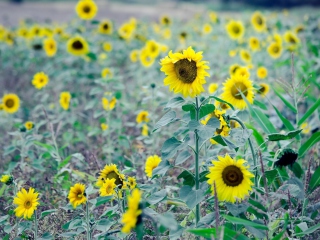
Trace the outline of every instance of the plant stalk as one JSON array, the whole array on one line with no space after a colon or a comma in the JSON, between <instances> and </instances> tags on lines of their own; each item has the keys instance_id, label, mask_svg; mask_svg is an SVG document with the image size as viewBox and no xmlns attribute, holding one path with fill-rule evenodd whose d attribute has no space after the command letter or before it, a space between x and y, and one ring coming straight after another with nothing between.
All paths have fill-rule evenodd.
<instances>
[{"instance_id":1,"label":"plant stalk","mask_svg":"<svg viewBox=\"0 0 320 240\"><path fill-rule=\"evenodd\" d=\"M91 240L91 231L89 215L89 205L87 200L86 203L86 216L87 232L87 240Z\"/></svg>"},{"instance_id":2,"label":"plant stalk","mask_svg":"<svg viewBox=\"0 0 320 240\"><path fill-rule=\"evenodd\" d=\"M195 167L195 176L196 192L199 188L199 138L198 131L199 130L195 129ZM200 206L199 202L196 206L196 226L197 226L200 219ZM199 104L199 100L197 96L196 98L196 121L199 122L199 113L200 109Z\"/></svg>"},{"instance_id":3,"label":"plant stalk","mask_svg":"<svg viewBox=\"0 0 320 240\"><path fill-rule=\"evenodd\" d=\"M34 218L35 230L34 228L35 232L35 237L34 235L35 238L33 239L37 240L38 238L38 222L36 210L34 214Z\"/></svg>"}]
</instances>

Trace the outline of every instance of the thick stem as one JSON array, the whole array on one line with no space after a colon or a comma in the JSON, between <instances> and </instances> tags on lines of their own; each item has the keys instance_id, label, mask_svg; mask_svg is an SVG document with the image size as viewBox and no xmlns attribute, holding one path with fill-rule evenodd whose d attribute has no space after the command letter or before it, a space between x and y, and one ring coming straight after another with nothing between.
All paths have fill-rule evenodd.
<instances>
[{"instance_id":1,"label":"thick stem","mask_svg":"<svg viewBox=\"0 0 320 240\"><path fill-rule=\"evenodd\" d=\"M89 205L87 200L86 203L86 216L87 232L87 240L91 240L91 231L89 215Z\"/></svg>"},{"instance_id":2,"label":"thick stem","mask_svg":"<svg viewBox=\"0 0 320 240\"><path fill-rule=\"evenodd\" d=\"M196 190L200 189L199 188L199 138L198 131L199 130L195 129L195 167L195 176ZM196 227L200 219L200 205L199 202L196 206ZM199 100L197 96L196 98L196 121L199 121L199 110L200 112L199 104Z\"/></svg>"},{"instance_id":3,"label":"thick stem","mask_svg":"<svg viewBox=\"0 0 320 240\"><path fill-rule=\"evenodd\" d=\"M255 183L255 187L259 186L258 185L257 179L258 181L257 172L258 174L257 169L257 162L256 155L254 150L253 145L251 141L250 137L248 137L248 144L249 144L252 156L255 168L255 180L254 178ZM230 117L230 120L233 120L239 123L244 130L248 130L247 129L244 124L239 118L235 117Z\"/></svg>"}]
</instances>

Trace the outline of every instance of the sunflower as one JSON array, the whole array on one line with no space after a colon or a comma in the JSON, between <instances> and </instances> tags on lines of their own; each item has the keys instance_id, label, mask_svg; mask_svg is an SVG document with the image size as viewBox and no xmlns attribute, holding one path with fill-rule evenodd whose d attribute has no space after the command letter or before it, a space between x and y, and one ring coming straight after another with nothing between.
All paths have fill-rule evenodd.
<instances>
[{"instance_id":1,"label":"sunflower","mask_svg":"<svg viewBox=\"0 0 320 240\"><path fill-rule=\"evenodd\" d=\"M238 69L242 67L238 64L234 64L229 67L229 72L230 76L231 76L235 75Z\"/></svg>"},{"instance_id":2,"label":"sunflower","mask_svg":"<svg viewBox=\"0 0 320 240\"><path fill-rule=\"evenodd\" d=\"M204 34L208 34L212 32L212 28L210 24L206 23L207 24L204 24L203 28L203 32Z\"/></svg>"},{"instance_id":3,"label":"sunflower","mask_svg":"<svg viewBox=\"0 0 320 240\"><path fill-rule=\"evenodd\" d=\"M256 31L261 32L265 30L266 30L267 26L266 28L266 21L264 17L261 13L257 11L256 13L255 11L251 18L251 22L253 26Z\"/></svg>"},{"instance_id":4,"label":"sunflower","mask_svg":"<svg viewBox=\"0 0 320 240\"><path fill-rule=\"evenodd\" d=\"M39 72L35 74L33 78L32 83L35 87L35 88L40 89L41 89L47 85L49 81L49 77L43 72Z\"/></svg>"},{"instance_id":5,"label":"sunflower","mask_svg":"<svg viewBox=\"0 0 320 240\"><path fill-rule=\"evenodd\" d=\"M219 201L225 201L233 203L237 200L241 201L247 196L248 196L253 184L251 179L255 176L248 170L249 166L245 166L246 161L243 159L236 160L231 158L227 153L225 156L226 157L218 156L218 161L211 161L215 165L209 168L210 173L205 177L209 178L207 182L211 187L212 192L214 193L214 188L216 187L217 196Z\"/></svg>"},{"instance_id":6,"label":"sunflower","mask_svg":"<svg viewBox=\"0 0 320 240\"><path fill-rule=\"evenodd\" d=\"M148 136L148 125L147 124L143 124L141 134L143 136Z\"/></svg>"},{"instance_id":7,"label":"sunflower","mask_svg":"<svg viewBox=\"0 0 320 240\"><path fill-rule=\"evenodd\" d=\"M67 51L71 54L78 56L87 54L89 51L89 46L85 39L79 36L75 36L77 37L70 38L67 43Z\"/></svg>"},{"instance_id":8,"label":"sunflower","mask_svg":"<svg viewBox=\"0 0 320 240\"><path fill-rule=\"evenodd\" d=\"M14 211L17 217L22 217L26 219L30 219L39 204L38 200L40 199L38 197L39 193L35 192L35 188L30 187L27 193L26 188L22 188L17 194L13 201L14 204L18 205L16 209Z\"/></svg>"},{"instance_id":9,"label":"sunflower","mask_svg":"<svg viewBox=\"0 0 320 240\"><path fill-rule=\"evenodd\" d=\"M74 208L75 208L79 205L85 203L87 200L85 190L85 185L80 183L76 183L75 185L71 187L68 196L68 198L73 207Z\"/></svg>"},{"instance_id":10,"label":"sunflower","mask_svg":"<svg viewBox=\"0 0 320 240\"><path fill-rule=\"evenodd\" d=\"M216 83L212 83L208 86L208 90L209 94L211 94L215 92L218 88L218 84Z\"/></svg>"},{"instance_id":11,"label":"sunflower","mask_svg":"<svg viewBox=\"0 0 320 240\"><path fill-rule=\"evenodd\" d=\"M136 27L136 22L133 20L130 21L125 23L118 29L118 33L121 38L125 40L129 40L133 37Z\"/></svg>"},{"instance_id":12,"label":"sunflower","mask_svg":"<svg viewBox=\"0 0 320 240\"><path fill-rule=\"evenodd\" d=\"M270 56L275 59L280 57L282 53L282 45L276 42L274 42L270 44L267 50Z\"/></svg>"},{"instance_id":13,"label":"sunflower","mask_svg":"<svg viewBox=\"0 0 320 240\"><path fill-rule=\"evenodd\" d=\"M243 109L247 107L247 105L240 92L244 95L250 104L252 104L253 103L254 95L252 83L253 82L244 76L235 75L237 76L231 76L231 78L226 81L223 85L224 85L223 91L224 91L221 96L222 98L223 99L239 109Z\"/></svg>"},{"instance_id":14,"label":"sunflower","mask_svg":"<svg viewBox=\"0 0 320 240\"><path fill-rule=\"evenodd\" d=\"M152 40L148 40L146 43L146 44L145 48L151 58L155 58L158 57L158 56L160 52L160 46L156 41Z\"/></svg>"},{"instance_id":15,"label":"sunflower","mask_svg":"<svg viewBox=\"0 0 320 240\"><path fill-rule=\"evenodd\" d=\"M162 16L160 18L160 24L167 26L171 25L171 21L172 22L170 18L166 15Z\"/></svg>"},{"instance_id":16,"label":"sunflower","mask_svg":"<svg viewBox=\"0 0 320 240\"><path fill-rule=\"evenodd\" d=\"M251 57L250 53L246 50L242 49L240 52L240 54L241 60L245 62L246 63L250 63L251 61Z\"/></svg>"},{"instance_id":17,"label":"sunflower","mask_svg":"<svg viewBox=\"0 0 320 240\"><path fill-rule=\"evenodd\" d=\"M179 33L179 37L180 41L184 43L186 40L188 36L188 33L184 31L183 31Z\"/></svg>"},{"instance_id":18,"label":"sunflower","mask_svg":"<svg viewBox=\"0 0 320 240\"><path fill-rule=\"evenodd\" d=\"M27 121L24 125L27 130L30 130L34 128L34 123L30 121Z\"/></svg>"},{"instance_id":19,"label":"sunflower","mask_svg":"<svg viewBox=\"0 0 320 240\"><path fill-rule=\"evenodd\" d=\"M226 25L226 29L228 34L230 38L235 40L240 39L241 39L244 34L245 30L243 23L240 21L236 21L232 20Z\"/></svg>"},{"instance_id":20,"label":"sunflower","mask_svg":"<svg viewBox=\"0 0 320 240\"><path fill-rule=\"evenodd\" d=\"M311 130L311 129L310 125L306 122L305 122L301 124L300 128L303 129L302 132L304 134L309 134Z\"/></svg>"},{"instance_id":21,"label":"sunflower","mask_svg":"<svg viewBox=\"0 0 320 240\"><path fill-rule=\"evenodd\" d=\"M103 97L102 100L102 105L104 109L108 111L114 109L117 101L115 97L114 97L109 101L107 98Z\"/></svg>"},{"instance_id":22,"label":"sunflower","mask_svg":"<svg viewBox=\"0 0 320 240\"><path fill-rule=\"evenodd\" d=\"M238 51L239 50L235 49L233 50L229 50L229 56L231 57L235 57Z\"/></svg>"},{"instance_id":23,"label":"sunflower","mask_svg":"<svg viewBox=\"0 0 320 240\"><path fill-rule=\"evenodd\" d=\"M4 109L4 104L2 103L0 103L0 111L3 111Z\"/></svg>"},{"instance_id":24,"label":"sunflower","mask_svg":"<svg viewBox=\"0 0 320 240\"><path fill-rule=\"evenodd\" d=\"M162 33L163 38L166 39L170 39L172 34L171 35L171 30L169 29L164 29Z\"/></svg>"},{"instance_id":25,"label":"sunflower","mask_svg":"<svg viewBox=\"0 0 320 240\"><path fill-rule=\"evenodd\" d=\"M158 155L152 155L154 156L149 156L146 161L145 168L145 172L147 175L147 176L151 178L152 177L152 173L153 169L155 169L159 164L162 160L161 159Z\"/></svg>"},{"instance_id":26,"label":"sunflower","mask_svg":"<svg viewBox=\"0 0 320 240\"><path fill-rule=\"evenodd\" d=\"M108 124L104 123L101 123L100 126L102 130L102 131L106 131L109 127Z\"/></svg>"},{"instance_id":27,"label":"sunflower","mask_svg":"<svg viewBox=\"0 0 320 240\"><path fill-rule=\"evenodd\" d=\"M57 45L56 41L52 38L48 38L43 41L43 47L48 57L51 57L55 55L57 51Z\"/></svg>"},{"instance_id":28,"label":"sunflower","mask_svg":"<svg viewBox=\"0 0 320 240\"><path fill-rule=\"evenodd\" d=\"M103 50L107 52L113 51L112 50L112 44L109 42L104 42L102 48L103 46Z\"/></svg>"},{"instance_id":29,"label":"sunflower","mask_svg":"<svg viewBox=\"0 0 320 240\"><path fill-rule=\"evenodd\" d=\"M100 32L98 33L105 34L110 34L108 35L112 34L113 30L113 25L111 21L109 20L104 20L100 22L98 31Z\"/></svg>"},{"instance_id":30,"label":"sunflower","mask_svg":"<svg viewBox=\"0 0 320 240\"><path fill-rule=\"evenodd\" d=\"M295 33L291 31L287 31L284 35L284 37L283 37L285 41L286 42L291 45L288 46L288 48L291 52L292 51L297 48L298 44L300 43L300 39L298 37Z\"/></svg>"},{"instance_id":31,"label":"sunflower","mask_svg":"<svg viewBox=\"0 0 320 240\"><path fill-rule=\"evenodd\" d=\"M0 179L0 183L1 182L9 186L10 185L13 183L13 177L10 175L2 175Z\"/></svg>"},{"instance_id":32,"label":"sunflower","mask_svg":"<svg viewBox=\"0 0 320 240\"><path fill-rule=\"evenodd\" d=\"M59 102L61 107L65 110L68 110L69 108L71 97L71 96L70 92L61 92L60 94L60 98Z\"/></svg>"},{"instance_id":33,"label":"sunflower","mask_svg":"<svg viewBox=\"0 0 320 240\"><path fill-rule=\"evenodd\" d=\"M242 67L238 68L235 75L243 76L248 79L250 78L250 73L248 67Z\"/></svg>"},{"instance_id":34,"label":"sunflower","mask_svg":"<svg viewBox=\"0 0 320 240\"><path fill-rule=\"evenodd\" d=\"M295 28L294 32L297 34L304 31L305 29L304 25L301 24L299 25Z\"/></svg>"},{"instance_id":35,"label":"sunflower","mask_svg":"<svg viewBox=\"0 0 320 240\"><path fill-rule=\"evenodd\" d=\"M18 111L18 110L20 106L20 101L19 97L15 94L5 94L2 99L3 107L4 111L8 112L8 113L12 114Z\"/></svg>"},{"instance_id":36,"label":"sunflower","mask_svg":"<svg viewBox=\"0 0 320 240\"><path fill-rule=\"evenodd\" d=\"M249 46L252 51L256 51L260 49L260 43L258 39L259 38L254 37L250 37L249 40Z\"/></svg>"},{"instance_id":37,"label":"sunflower","mask_svg":"<svg viewBox=\"0 0 320 240\"><path fill-rule=\"evenodd\" d=\"M23 27L21 29L20 27L17 31L18 36L20 36L26 39L29 38L29 30L27 28Z\"/></svg>"},{"instance_id":38,"label":"sunflower","mask_svg":"<svg viewBox=\"0 0 320 240\"><path fill-rule=\"evenodd\" d=\"M115 194L115 189L117 186L115 183L116 179L114 178L111 179L107 178L104 182L102 186L100 188L99 193L100 191L100 196L110 196Z\"/></svg>"},{"instance_id":39,"label":"sunflower","mask_svg":"<svg viewBox=\"0 0 320 240\"><path fill-rule=\"evenodd\" d=\"M209 11L209 17L212 22L216 23L218 20L218 18L216 12L211 11L210 13Z\"/></svg>"},{"instance_id":40,"label":"sunflower","mask_svg":"<svg viewBox=\"0 0 320 240\"><path fill-rule=\"evenodd\" d=\"M161 71L163 71L167 76L164 80L164 85L169 85L170 90L176 93L181 93L185 97L189 96L194 97L204 91L204 89L202 85L206 83L205 77L210 75L205 70L210 68L207 66L205 61L201 61L202 57L202 52L195 52L190 46L187 50L183 50L183 53L172 53L172 51L169 52L169 55L162 59L160 64L162 65Z\"/></svg>"},{"instance_id":41,"label":"sunflower","mask_svg":"<svg viewBox=\"0 0 320 240\"><path fill-rule=\"evenodd\" d=\"M75 10L77 14L80 18L85 20L89 20L95 17L97 13L98 9L97 6L93 0L79 0L79 1L76 6Z\"/></svg>"},{"instance_id":42,"label":"sunflower","mask_svg":"<svg viewBox=\"0 0 320 240\"><path fill-rule=\"evenodd\" d=\"M136 178L134 177L128 177L127 181L127 185L131 188L129 189L134 189L136 187L137 183L136 182Z\"/></svg>"},{"instance_id":43,"label":"sunflower","mask_svg":"<svg viewBox=\"0 0 320 240\"><path fill-rule=\"evenodd\" d=\"M268 76L268 72L266 68L262 66L257 69L257 73L256 73L258 78L263 79L267 77Z\"/></svg>"},{"instance_id":44,"label":"sunflower","mask_svg":"<svg viewBox=\"0 0 320 240\"><path fill-rule=\"evenodd\" d=\"M107 179L115 179L115 183L120 189L124 185L124 181L125 177L123 173L122 175L115 164L109 164L111 165L106 165L102 171L101 169L100 175L96 183L96 186L101 187L103 186Z\"/></svg>"},{"instance_id":45,"label":"sunflower","mask_svg":"<svg viewBox=\"0 0 320 240\"><path fill-rule=\"evenodd\" d=\"M30 36L31 38L38 37L42 37L44 34L44 29L41 27L37 25L34 25L30 30Z\"/></svg>"},{"instance_id":46,"label":"sunflower","mask_svg":"<svg viewBox=\"0 0 320 240\"><path fill-rule=\"evenodd\" d=\"M257 91L257 93L263 97L265 97L269 91L269 85L265 83L259 83L259 87L260 87Z\"/></svg>"},{"instance_id":47,"label":"sunflower","mask_svg":"<svg viewBox=\"0 0 320 240\"><path fill-rule=\"evenodd\" d=\"M298 153L291 149L282 149L280 153L277 158L277 161L275 162L275 166L278 167L282 168L284 166L290 166L292 167L295 162L298 158Z\"/></svg>"},{"instance_id":48,"label":"sunflower","mask_svg":"<svg viewBox=\"0 0 320 240\"><path fill-rule=\"evenodd\" d=\"M127 211L123 214L121 222L124 224L122 231L124 233L128 233L132 230L131 229L136 227L136 225L140 224L142 221L141 217L142 211L141 207L140 206L141 197L141 193L138 189L134 189L131 196L128 196L128 207Z\"/></svg>"},{"instance_id":49,"label":"sunflower","mask_svg":"<svg viewBox=\"0 0 320 240\"><path fill-rule=\"evenodd\" d=\"M130 60L133 62L137 62L139 58L140 51L137 49L135 49L131 51L130 54Z\"/></svg>"},{"instance_id":50,"label":"sunflower","mask_svg":"<svg viewBox=\"0 0 320 240\"><path fill-rule=\"evenodd\" d=\"M145 48L143 48L140 53L140 56L139 54L141 64L145 67L149 67L152 66L155 60L156 59L151 56L149 51Z\"/></svg>"},{"instance_id":51,"label":"sunflower","mask_svg":"<svg viewBox=\"0 0 320 240\"><path fill-rule=\"evenodd\" d=\"M148 117L149 114L148 111L142 111L137 115L136 120L136 121L138 124L142 122L146 122L146 123L150 121L150 119Z\"/></svg>"},{"instance_id":52,"label":"sunflower","mask_svg":"<svg viewBox=\"0 0 320 240\"><path fill-rule=\"evenodd\" d=\"M214 104L216 109L220 109L225 111L226 110L230 109L230 106L227 104L219 101L215 101L215 102ZM221 95L220 97L219 95L219 98L223 100Z\"/></svg>"},{"instance_id":53,"label":"sunflower","mask_svg":"<svg viewBox=\"0 0 320 240\"><path fill-rule=\"evenodd\" d=\"M108 68L104 68L101 72L101 76L102 78L106 78L107 76L111 78L112 78L113 75L110 69Z\"/></svg>"},{"instance_id":54,"label":"sunflower","mask_svg":"<svg viewBox=\"0 0 320 240\"><path fill-rule=\"evenodd\" d=\"M282 45L282 38L280 34L276 33L272 36L274 37L272 38L274 42L278 43L278 44Z\"/></svg>"}]
</instances>

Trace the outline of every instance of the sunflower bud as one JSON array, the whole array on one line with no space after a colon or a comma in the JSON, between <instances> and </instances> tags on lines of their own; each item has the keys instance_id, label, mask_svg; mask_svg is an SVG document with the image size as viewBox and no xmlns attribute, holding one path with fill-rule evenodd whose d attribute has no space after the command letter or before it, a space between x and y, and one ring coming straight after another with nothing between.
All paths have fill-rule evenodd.
<instances>
[{"instance_id":1,"label":"sunflower bud","mask_svg":"<svg viewBox=\"0 0 320 240\"><path fill-rule=\"evenodd\" d=\"M298 157L298 153L296 152L292 149L283 149L278 156L276 163L275 161L275 166L278 167L282 168L282 166L289 166L290 164L291 168L295 162L296 161Z\"/></svg>"},{"instance_id":2,"label":"sunflower bud","mask_svg":"<svg viewBox=\"0 0 320 240\"><path fill-rule=\"evenodd\" d=\"M13 177L10 175L2 175L1 180L0 178L0 182L1 182L9 186L10 185L13 183Z\"/></svg>"}]
</instances>

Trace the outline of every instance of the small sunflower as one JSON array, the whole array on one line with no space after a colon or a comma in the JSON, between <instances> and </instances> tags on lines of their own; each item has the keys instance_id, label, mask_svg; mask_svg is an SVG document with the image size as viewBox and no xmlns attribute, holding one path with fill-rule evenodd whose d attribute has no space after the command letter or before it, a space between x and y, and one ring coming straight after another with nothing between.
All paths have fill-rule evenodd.
<instances>
[{"instance_id":1,"label":"small sunflower","mask_svg":"<svg viewBox=\"0 0 320 240\"><path fill-rule=\"evenodd\" d=\"M202 85L206 83L205 77L210 75L205 70L210 68L207 66L205 61L201 61L202 57L202 52L195 52L190 46L187 50L183 50L183 53L172 53L172 51L169 52L169 55L162 59L160 64L162 65L161 71L163 71L167 76L164 80L164 85L169 85L170 90L176 93L181 93L185 97L189 96L194 97L204 91L204 89Z\"/></svg>"},{"instance_id":2,"label":"small sunflower","mask_svg":"<svg viewBox=\"0 0 320 240\"><path fill-rule=\"evenodd\" d=\"M152 40L148 40L146 43L146 47L145 45L146 50L151 58L157 58L160 53L160 46L156 41Z\"/></svg>"},{"instance_id":3,"label":"small sunflower","mask_svg":"<svg viewBox=\"0 0 320 240\"><path fill-rule=\"evenodd\" d=\"M61 107L65 110L68 110L69 108L71 97L71 96L70 92L61 92L60 94L60 98L59 102Z\"/></svg>"},{"instance_id":4,"label":"small sunflower","mask_svg":"<svg viewBox=\"0 0 320 240\"><path fill-rule=\"evenodd\" d=\"M265 83L259 83L259 87L260 87L257 91L257 93L263 97L265 97L269 91L269 85Z\"/></svg>"},{"instance_id":5,"label":"small sunflower","mask_svg":"<svg viewBox=\"0 0 320 240\"><path fill-rule=\"evenodd\" d=\"M281 168L284 166L290 166L292 167L295 162L296 161L298 157L298 153L291 149L283 149L278 156L276 163L275 161L275 166Z\"/></svg>"},{"instance_id":6,"label":"small sunflower","mask_svg":"<svg viewBox=\"0 0 320 240\"><path fill-rule=\"evenodd\" d=\"M11 185L13 182L13 177L10 175L2 175L0 179L0 183L1 182L7 185Z\"/></svg>"},{"instance_id":7,"label":"small sunflower","mask_svg":"<svg viewBox=\"0 0 320 240\"><path fill-rule=\"evenodd\" d=\"M106 131L109 127L108 124L104 123L101 123L100 126L102 130L102 131Z\"/></svg>"},{"instance_id":8,"label":"small sunflower","mask_svg":"<svg viewBox=\"0 0 320 240\"><path fill-rule=\"evenodd\" d=\"M214 104L216 109L220 109L224 111L228 110L229 108L230 110L230 106L227 104L219 101L215 101L215 102ZM223 97L221 96L219 96L220 99L225 100L221 98Z\"/></svg>"},{"instance_id":9,"label":"small sunflower","mask_svg":"<svg viewBox=\"0 0 320 240\"><path fill-rule=\"evenodd\" d=\"M107 179L115 179L115 183L120 189L124 185L124 181L125 177L123 173L122 175L115 164L109 164L111 165L106 165L102 171L101 169L100 175L96 183L96 186L101 187L103 186Z\"/></svg>"},{"instance_id":10,"label":"small sunflower","mask_svg":"<svg viewBox=\"0 0 320 240\"><path fill-rule=\"evenodd\" d=\"M51 57L55 55L57 51L57 45L56 41L52 38L48 38L43 41L43 47L48 57Z\"/></svg>"},{"instance_id":11,"label":"small sunflower","mask_svg":"<svg viewBox=\"0 0 320 240\"><path fill-rule=\"evenodd\" d=\"M27 130L30 130L34 128L34 123L30 121L27 121L24 125Z\"/></svg>"},{"instance_id":12,"label":"small sunflower","mask_svg":"<svg viewBox=\"0 0 320 240\"><path fill-rule=\"evenodd\" d=\"M107 52L113 51L112 50L112 44L109 42L104 42L102 48L103 46L103 50Z\"/></svg>"},{"instance_id":13,"label":"small sunflower","mask_svg":"<svg viewBox=\"0 0 320 240\"><path fill-rule=\"evenodd\" d=\"M247 105L240 92L244 95L250 104L252 104L253 103L254 95L252 83L253 82L244 76L240 76L238 75L236 76L231 76L231 78L226 81L223 85L224 85L223 91L224 91L221 96L223 99L239 109L243 109L247 107Z\"/></svg>"},{"instance_id":14,"label":"small sunflower","mask_svg":"<svg viewBox=\"0 0 320 240\"><path fill-rule=\"evenodd\" d=\"M212 22L216 23L218 21L218 17L216 12L211 11L210 13L209 11L209 17Z\"/></svg>"},{"instance_id":15,"label":"small sunflower","mask_svg":"<svg viewBox=\"0 0 320 240\"><path fill-rule=\"evenodd\" d=\"M130 20L130 21L125 23L118 29L118 33L121 38L125 40L130 40L134 35L136 27L136 22L134 20Z\"/></svg>"},{"instance_id":16,"label":"small sunflower","mask_svg":"<svg viewBox=\"0 0 320 240\"><path fill-rule=\"evenodd\" d=\"M214 166L209 168L210 173L205 177L209 178L207 182L211 187L212 192L214 193L214 184L216 185L216 189L218 200L225 201L233 203L237 200L241 201L247 196L249 195L249 191L252 190L253 181L252 183L251 179L255 176L248 170L249 166L243 165L247 162L244 159L234 160L228 154L224 156L226 157L218 156L218 161L212 161Z\"/></svg>"},{"instance_id":17,"label":"small sunflower","mask_svg":"<svg viewBox=\"0 0 320 240\"><path fill-rule=\"evenodd\" d=\"M155 58L151 56L149 51L145 48L143 48L140 53L139 55L140 61L143 66L148 68L148 67L152 66L155 60Z\"/></svg>"},{"instance_id":18,"label":"small sunflower","mask_svg":"<svg viewBox=\"0 0 320 240\"><path fill-rule=\"evenodd\" d=\"M101 77L104 78L108 77L112 78L113 75L110 69L111 68L104 68L101 72Z\"/></svg>"},{"instance_id":19,"label":"small sunflower","mask_svg":"<svg viewBox=\"0 0 320 240\"><path fill-rule=\"evenodd\" d=\"M282 38L280 34L276 33L273 35L273 41L281 45L282 45Z\"/></svg>"},{"instance_id":20,"label":"small sunflower","mask_svg":"<svg viewBox=\"0 0 320 240\"><path fill-rule=\"evenodd\" d=\"M130 60L133 62L137 62L139 58L140 52L138 49L135 49L131 51L130 54Z\"/></svg>"},{"instance_id":21,"label":"small sunflower","mask_svg":"<svg viewBox=\"0 0 320 240\"><path fill-rule=\"evenodd\" d=\"M134 189L136 187L137 183L136 182L136 178L132 177L128 177L127 181L127 185L128 185L130 189Z\"/></svg>"},{"instance_id":22,"label":"small sunflower","mask_svg":"<svg viewBox=\"0 0 320 240\"><path fill-rule=\"evenodd\" d=\"M110 34L108 35L112 34L113 30L113 25L111 21L109 20L104 20L100 22L98 31L100 32L98 33L105 34Z\"/></svg>"},{"instance_id":23,"label":"small sunflower","mask_svg":"<svg viewBox=\"0 0 320 240\"><path fill-rule=\"evenodd\" d=\"M258 39L259 38L254 37L250 37L249 40L249 46L252 51L258 51L260 48L260 43Z\"/></svg>"},{"instance_id":24,"label":"small sunflower","mask_svg":"<svg viewBox=\"0 0 320 240\"><path fill-rule=\"evenodd\" d=\"M165 26L167 26L171 25L171 21L172 22L170 18L171 17L169 17L166 15L162 16L160 18L160 23Z\"/></svg>"},{"instance_id":25,"label":"small sunflower","mask_svg":"<svg viewBox=\"0 0 320 240\"><path fill-rule=\"evenodd\" d=\"M143 136L148 136L149 135L148 126L147 124L143 124L141 134Z\"/></svg>"},{"instance_id":26,"label":"small sunflower","mask_svg":"<svg viewBox=\"0 0 320 240\"><path fill-rule=\"evenodd\" d=\"M128 207L127 211L123 214L121 222L124 224L122 231L124 233L128 233L132 230L131 229L136 227L136 225L140 224L142 221L141 217L142 211L141 207L140 206L141 197L141 193L138 189L134 189L131 196L128 196Z\"/></svg>"},{"instance_id":27,"label":"small sunflower","mask_svg":"<svg viewBox=\"0 0 320 240\"><path fill-rule=\"evenodd\" d=\"M211 94L215 92L218 88L219 85L216 83L211 83L208 88L209 95L210 94Z\"/></svg>"},{"instance_id":28,"label":"small sunflower","mask_svg":"<svg viewBox=\"0 0 320 240\"><path fill-rule=\"evenodd\" d=\"M30 187L27 193L26 188L22 188L17 194L13 201L14 204L18 205L16 209L14 211L17 217L22 217L26 219L30 219L39 204L38 200L40 199L38 197L39 193L35 192L35 188Z\"/></svg>"},{"instance_id":29,"label":"small sunflower","mask_svg":"<svg viewBox=\"0 0 320 240\"><path fill-rule=\"evenodd\" d=\"M291 31L287 31L284 35L284 37L283 37L286 43L287 42L289 44L288 49L291 51L295 50L298 46L299 42L300 44L300 40L299 38L295 33Z\"/></svg>"},{"instance_id":30,"label":"small sunflower","mask_svg":"<svg viewBox=\"0 0 320 240\"><path fill-rule=\"evenodd\" d=\"M68 198L73 207L74 208L75 208L79 205L85 203L87 200L85 190L85 185L80 183L76 183L75 185L71 187L68 196Z\"/></svg>"},{"instance_id":31,"label":"small sunflower","mask_svg":"<svg viewBox=\"0 0 320 240\"><path fill-rule=\"evenodd\" d=\"M0 111L3 111L4 109L4 104L2 103L0 103Z\"/></svg>"},{"instance_id":32,"label":"small sunflower","mask_svg":"<svg viewBox=\"0 0 320 240\"><path fill-rule=\"evenodd\" d=\"M203 29L204 30L202 30L204 34L208 34L212 32L212 28L210 24L206 23L205 25L204 23Z\"/></svg>"},{"instance_id":33,"label":"small sunflower","mask_svg":"<svg viewBox=\"0 0 320 240\"><path fill-rule=\"evenodd\" d=\"M148 111L142 111L137 115L136 120L137 123L146 122L146 123L150 121L149 117L147 116L149 115Z\"/></svg>"},{"instance_id":34,"label":"small sunflower","mask_svg":"<svg viewBox=\"0 0 320 240\"><path fill-rule=\"evenodd\" d=\"M179 38L181 42L185 42L188 36L188 33L184 31L183 31L179 33Z\"/></svg>"},{"instance_id":35,"label":"small sunflower","mask_svg":"<svg viewBox=\"0 0 320 240\"><path fill-rule=\"evenodd\" d=\"M115 97L114 97L109 101L107 98L103 97L102 100L102 105L105 110L109 111L115 108L116 103L117 101Z\"/></svg>"},{"instance_id":36,"label":"small sunflower","mask_svg":"<svg viewBox=\"0 0 320 240\"><path fill-rule=\"evenodd\" d=\"M304 134L309 134L311 132L311 128L309 124L306 122L305 122L301 124L300 128L303 129L302 132Z\"/></svg>"},{"instance_id":37,"label":"small sunflower","mask_svg":"<svg viewBox=\"0 0 320 240\"><path fill-rule=\"evenodd\" d=\"M257 12L254 13L251 18L251 22L255 30L259 32L265 31L267 27L266 25L266 21L264 17L261 13L257 11Z\"/></svg>"},{"instance_id":38,"label":"small sunflower","mask_svg":"<svg viewBox=\"0 0 320 240\"><path fill-rule=\"evenodd\" d=\"M162 160L161 159L158 155L152 155L154 156L149 156L146 161L145 168L145 172L150 179L152 176L153 169L154 169L159 165Z\"/></svg>"},{"instance_id":39,"label":"small sunflower","mask_svg":"<svg viewBox=\"0 0 320 240\"><path fill-rule=\"evenodd\" d=\"M240 39L241 39L244 34L245 30L243 23L240 21L236 21L232 20L226 25L226 29L228 34L230 38L235 40Z\"/></svg>"},{"instance_id":40,"label":"small sunflower","mask_svg":"<svg viewBox=\"0 0 320 240\"><path fill-rule=\"evenodd\" d=\"M262 66L257 69L257 73L256 73L258 78L263 79L267 77L268 76L268 72L266 68Z\"/></svg>"},{"instance_id":41,"label":"small sunflower","mask_svg":"<svg viewBox=\"0 0 320 240\"><path fill-rule=\"evenodd\" d=\"M79 56L87 54L89 51L89 46L85 39L79 36L75 36L77 37L70 38L67 43L67 51L71 54L76 55L74 56ZM90 1L92 0L88 0Z\"/></svg>"},{"instance_id":42,"label":"small sunflower","mask_svg":"<svg viewBox=\"0 0 320 240\"><path fill-rule=\"evenodd\" d=\"M245 62L246 63L250 63L251 61L251 57L250 53L246 50L242 49L240 52L240 54L241 60Z\"/></svg>"},{"instance_id":43,"label":"small sunflower","mask_svg":"<svg viewBox=\"0 0 320 240\"><path fill-rule=\"evenodd\" d=\"M229 72L230 76L232 76L236 74L237 70L241 68L242 67L238 64L234 64L229 67Z\"/></svg>"},{"instance_id":44,"label":"small sunflower","mask_svg":"<svg viewBox=\"0 0 320 240\"><path fill-rule=\"evenodd\" d=\"M248 79L250 78L250 73L248 67L241 67L239 68L238 68L235 75L243 76L244 77Z\"/></svg>"},{"instance_id":45,"label":"small sunflower","mask_svg":"<svg viewBox=\"0 0 320 240\"><path fill-rule=\"evenodd\" d=\"M85 20L89 20L95 17L97 13L98 9L98 8L94 1L92 0L79 0L79 1L76 6L75 10L77 14L80 18Z\"/></svg>"},{"instance_id":46,"label":"small sunflower","mask_svg":"<svg viewBox=\"0 0 320 240\"><path fill-rule=\"evenodd\" d=\"M35 88L40 89L44 88L48 83L49 82L49 78L48 75L47 75L43 72L39 72L35 74L33 78L32 83L35 87Z\"/></svg>"},{"instance_id":47,"label":"small sunflower","mask_svg":"<svg viewBox=\"0 0 320 240\"><path fill-rule=\"evenodd\" d=\"M270 56L275 59L280 57L282 53L282 45L277 42L274 42L270 44L267 50Z\"/></svg>"},{"instance_id":48,"label":"small sunflower","mask_svg":"<svg viewBox=\"0 0 320 240\"><path fill-rule=\"evenodd\" d=\"M20 106L20 101L19 97L15 94L5 94L2 99L3 107L4 111L8 112L8 113L12 114L18 111L18 110Z\"/></svg>"},{"instance_id":49,"label":"small sunflower","mask_svg":"<svg viewBox=\"0 0 320 240\"><path fill-rule=\"evenodd\" d=\"M116 179L114 178L111 179L107 178L104 182L100 188L99 193L100 191L100 196L111 196L115 194L115 189L117 186L115 183Z\"/></svg>"}]
</instances>

